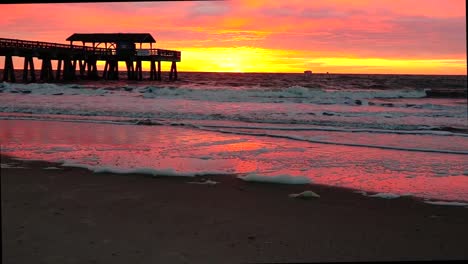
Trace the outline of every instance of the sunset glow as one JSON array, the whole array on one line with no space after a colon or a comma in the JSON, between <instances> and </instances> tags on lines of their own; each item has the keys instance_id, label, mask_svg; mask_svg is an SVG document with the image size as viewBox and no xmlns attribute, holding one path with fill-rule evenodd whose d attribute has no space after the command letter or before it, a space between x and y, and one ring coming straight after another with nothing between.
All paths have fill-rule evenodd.
<instances>
[{"instance_id":1,"label":"sunset glow","mask_svg":"<svg viewBox=\"0 0 468 264\"><path fill-rule=\"evenodd\" d=\"M324 1L292 0L286 2L233 0L229 1L158 2L101 3L1 5L0 37L66 43L65 39L73 33L102 33L106 32L151 33L157 41L156 48L182 50L182 61L178 66L179 71L233 72L302 72L307 69L315 72L348 73L456 74L466 75L466 43L465 0L428 0L423 3L418 0L390 0L368 1L334 0ZM15 58L14 65L21 65L23 59ZM3 69L4 58L0 58L0 65ZM143 64L144 69L149 70L149 64ZM101 70L104 64L99 63Z\"/></svg>"}]
</instances>

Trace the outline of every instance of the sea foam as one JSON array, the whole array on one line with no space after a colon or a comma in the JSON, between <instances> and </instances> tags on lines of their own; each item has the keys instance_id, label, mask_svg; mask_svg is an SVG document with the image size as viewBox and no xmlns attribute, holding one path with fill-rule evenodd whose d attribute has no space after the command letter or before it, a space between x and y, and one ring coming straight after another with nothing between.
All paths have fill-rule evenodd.
<instances>
[{"instance_id":1,"label":"sea foam","mask_svg":"<svg viewBox=\"0 0 468 264\"><path fill-rule=\"evenodd\" d=\"M425 201L425 203L436 205L454 206L468 206L468 203L456 202L439 201Z\"/></svg>"},{"instance_id":2,"label":"sea foam","mask_svg":"<svg viewBox=\"0 0 468 264\"><path fill-rule=\"evenodd\" d=\"M74 167L87 169L95 173L104 173L127 174L142 174L154 176L166 176L189 177L203 176L214 175L229 175L222 172L217 171L195 172L178 172L172 168L159 169L148 168L144 167L136 168L124 168L112 166L104 166L83 164L68 160L63 160L59 162L61 162L63 167Z\"/></svg>"},{"instance_id":3,"label":"sea foam","mask_svg":"<svg viewBox=\"0 0 468 264\"><path fill-rule=\"evenodd\" d=\"M400 197L402 196L392 193L376 193L378 194L369 195L365 195L369 197L374 197L388 199L395 199Z\"/></svg>"},{"instance_id":4,"label":"sea foam","mask_svg":"<svg viewBox=\"0 0 468 264\"><path fill-rule=\"evenodd\" d=\"M257 182L273 183L288 184L309 184L313 182L310 178L303 176L293 176L285 174L281 175L272 176L268 176L260 175L253 173L242 176L238 176L238 178L244 180L244 181Z\"/></svg>"}]
</instances>

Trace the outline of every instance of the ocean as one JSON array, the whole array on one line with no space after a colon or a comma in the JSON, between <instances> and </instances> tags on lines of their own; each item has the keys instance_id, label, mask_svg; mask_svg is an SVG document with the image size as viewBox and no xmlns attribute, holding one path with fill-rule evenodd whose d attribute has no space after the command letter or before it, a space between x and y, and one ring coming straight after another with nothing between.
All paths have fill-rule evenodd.
<instances>
[{"instance_id":1,"label":"ocean","mask_svg":"<svg viewBox=\"0 0 468 264\"><path fill-rule=\"evenodd\" d=\"M19 158L60 162L65 166L85 167L96 172L141 173L157 176L190 176L217 175L221 177L237 177L242 180L283 184L304 184L311 183L350 188L365 195L387 198L412 196L431 201L468 202L468 157L467 76L321 74L231 73L200 73L180 72L178 81L127 81L125 74L121 72L119 81L79 81L68 83L0 83L0 133L1 153Z\"/></svg>"}]
</instances>

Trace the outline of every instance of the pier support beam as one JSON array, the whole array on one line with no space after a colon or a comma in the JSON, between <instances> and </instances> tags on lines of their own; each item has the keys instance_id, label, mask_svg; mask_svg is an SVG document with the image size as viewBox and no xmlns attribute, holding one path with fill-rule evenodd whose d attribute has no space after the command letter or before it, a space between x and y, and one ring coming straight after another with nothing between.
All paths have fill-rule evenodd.
<instances>
[{"instance_id":1,"label":"pier support beam","mask_svg":"<svg viewBox=\"0 0 468 264\"><path fill-rule=\"evenodd\" d=\"M108 76L109 66L109 61L106 61L105 64L103 74L103 76L102 76L104 80L106 80L110 77Z\"/></svg>"},{"instance_id":2,"label":"pier support beam","mask_svg":"<svg viewBox=\"0 0 468 264\"><path fill-rule=\"evenodd\" d=\"M134 62L130 60L126 60L127 74L128 80L134 80L135 78L135 69L133 63Z\"/></svg>"},{"instance_id":3,"label":"pier support beam","mask_svg":"<svg viewBox=\"0 0 468 264\"><path fill-rule=\"evenodd\" d=\"M62 80L63 81L70 81L75 80L76 61L74 62L69 58L59 58L58 60L56 74L55 78L57 82L58 81Z\"/></svg>"},{"instance_id":4,"label":"pier support beam","mask_svg":"<svg viewBox=\"0 0 468 264\"><path fill-rule=\"evenodd\" d=\"M87 78L90 79L97 80L99 77L97 71L97 60L94 58L88 58L86 62L87 68Z\"/></svg>"},{"instance_id":5,"label":"pier support beam","mask_svg":"<svg viewBox=\"0 0 468 264\"><path fill-rule=\"evenodd\" d=\"M156 61L152 60L150 62L150 80L155 80L157 79L156 66L155 62Z\"/></svg>"},{"instance_id":6,"label":"pier support beam","mask_svg":"<svg viewBox=\"0 0 468 264\"><path fill-rule=\"evenodd\" d=\"M69 81L74 80L75 70L74 64L76 67L76 63L75 65L70 58L68 58L63 60L64 63L63 68L63 80L65 81Z\"/></svg>"},{"instance_id":7,"label":"pier support beam","mask_svg":"<svg viewBox=\"0 0 468 264\"><path fill-rule=\"evenodd\" d=\"M76 73L77 59L72 59L71 62L70 72L70 76L71 80L76 80Z\"/></svg>"},{"instance_id":8,"label":"pier support beam","mask_svg":"<svg viewBox=\"0 0 468 264\"><path fill-rule=\"evenodd\" d=\"M24 58L24 63L23 76L23 80L24 82L28 82L28 72L30 72L31 82L35 82L36 81L34 65L32 56L28 56Z\"/></svg>"},{"instance_id":9,"label":"pier support beam","mask_svg":"<svg viewBox=\"0 0 468 264\"><path fill-rule=\"evenodd\" d=\"M119 78L118 74L119 74L118 64L118 60L111 60L109 66L110 66L110 70L109 72L111 81L112 80L118 80Z\"/></svg>"},{"instance_id":10,"label":"pier support beam","mask_svg":"<svg viewBox=\"0 0 468 264\"><path fill-rule=\"evenodd\" d=\"M40 80L45 81L53 81L54 79L52 66L50 58L45 57L43 58L42 59L42 63L41 67Z\"/></svg>"},{"instance_id":11,"label":"pier support beam","mask_svg":"<svg viewBox=\"0 0 468 264\"><path fill-rule=\"evenodd\" d=\"M137 60L136 62L135 73L135 79L141 81L142 79L142 62L141 60Z\"/></svg>"},{"instance_id":12,"label":"pier support beam","mask_svg":"<svg viewBox=\"0 0 468 264\"><path fill-rule=\"evenodd\" d=\"M172 82L173 81L177 80L177 70L176 63L174 60L171 65L171 68L169 78Z\"/></svg>"},{"instance_id":13,"label":"pier support beam","mask_svg":"<svg viewBox=\"0 0 468 264\"><path fill-rule=\"evenodd\" d=\"M59 59L57 64L56 77L55 76L56 80L60 80L62 67L62 61L64 60Z\"/></svg>"},{"instance_id":14,"label":"pier support beam","mask_svg":"<svg viewBox=\"0 0 468 264\"><path fill-rule=\"evenodd\" d=\"M6 55L5 58L4 68L3 77L3 81L6 82L16 82L13 63L11 55Z\"/></svg>"},{"instance_id":15,"label":"pier support beam","mask_svg":"<svg viewBox=\"0 0 468 264\"><path fill-rule=\"evenodd\" d=\"M119 79L118 74L118 60L112 59L108 59L106 62L103 74L103 78L106 80L117 80Z\"/></svg>"},{"instance_id":16,"label":"pier support beam","mask_svg":"<svg viewBox=\"0 0 468 264\"><path fill-rule=\"evenodd\" d=\"M86 66L87 64L85 60L81 60L80 58L79 63L79 69L80 73L78 74L80 74L80 78L83 79L85 75Z\"/></svg>"},{"instance_id":17,"label":"pier support beam","mask_svg":"<svg viewBox=\"0 0 468 264\"><path fill-rule=\"evenodd\" d=\"M157 80L160 81L162 80L161 75L161 61L158 60L157 73Z\"/></svg>"},{"instance_id":18,"label":"pier support beam","mask_svg":"<svg viewBox=\"0 0 468 264\"><path fill-rule=\"evenodd\" d=\"M119 80L119 75L118 60L115 60L113 64L114 69L113 71L112 80Z\"/></svg>"}]
</instances>

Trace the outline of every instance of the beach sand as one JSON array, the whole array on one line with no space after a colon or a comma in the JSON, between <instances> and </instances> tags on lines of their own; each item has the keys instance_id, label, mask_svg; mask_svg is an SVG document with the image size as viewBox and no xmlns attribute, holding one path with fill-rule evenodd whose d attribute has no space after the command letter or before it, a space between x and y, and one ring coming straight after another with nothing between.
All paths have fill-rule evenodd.
<instances>
[{"instance_id":1,"label":"beach sand","mask_svg":"<svg viewBox=\"0 0 468 264\"><path fill-rule=\"evenodd\" d=\"M439 260L468 259L467 240L468 208L432 205L410 197L387 199L367 197L350 190L316 185L288 185L245 182L234 177L204 177L220 183L213 185L188 184L202 178L164 177L155 178L142 175L121 175L106 173L93 173L85 169L65 167L45 162L12 160L2 154L1 163L14 163L25 168L1 168L3 263L214 263L370 261ZM311 189L321 197L308 200L295 199L287 195ZM43 169L52 165L61 169Z\"/></svg>"}]
</instances>

